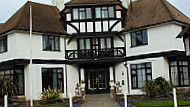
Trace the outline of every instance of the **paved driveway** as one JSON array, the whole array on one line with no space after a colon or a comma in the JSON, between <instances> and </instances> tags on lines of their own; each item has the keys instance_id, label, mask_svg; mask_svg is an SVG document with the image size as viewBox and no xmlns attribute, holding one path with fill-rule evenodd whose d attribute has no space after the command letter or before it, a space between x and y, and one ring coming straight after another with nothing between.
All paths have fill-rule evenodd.
<instances>
[{"instance_id":1,"label":"paved driveway","mask_svg":"<svg viewBox=\"0 0 190 107\"><path fill-rule=\"evenodd\" d=\"M83 104L82 103L81 107L120 107L118 103L114 101L115 100L111 98L110 94L88 94L88 96L87 94Z\"/></svg>"}]
</instances>

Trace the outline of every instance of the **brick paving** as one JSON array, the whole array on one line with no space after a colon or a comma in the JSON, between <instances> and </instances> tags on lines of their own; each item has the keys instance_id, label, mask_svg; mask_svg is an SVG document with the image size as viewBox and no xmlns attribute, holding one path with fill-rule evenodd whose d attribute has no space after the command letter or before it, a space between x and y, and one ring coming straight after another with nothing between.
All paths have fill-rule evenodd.
<instances>
[{"instance_id":1,"label":"brick paving","mask_svg":"<svg viewBox=\"0 0 190 107\"><path fill-rule=\"evenodd\" d=\"M111 94L88 94L88 96L87 94L83 104L82 103L81 107L120 107L118 103L114 101L114 97L113 100L110 95Z\"/></svg>"}]
</instances>

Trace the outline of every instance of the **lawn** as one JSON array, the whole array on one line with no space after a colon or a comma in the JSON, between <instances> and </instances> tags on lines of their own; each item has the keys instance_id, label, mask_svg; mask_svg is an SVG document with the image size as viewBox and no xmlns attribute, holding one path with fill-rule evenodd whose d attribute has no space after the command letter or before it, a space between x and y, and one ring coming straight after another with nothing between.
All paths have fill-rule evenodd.
<instances>
[{"instance_id":1,"label":"lawn","mask_svg":"<svg viewBox=\"0 0 190 107\"><path fill-rule=\"evenodd\" d=\"M155 101L136 101L132 103L139 107L157 107L161 106L159 107L169 106L173 106L173 100L159 100ZM178 106L185 106L190 105L190 99L178 99Z\"/></svg>"}]
</instances>

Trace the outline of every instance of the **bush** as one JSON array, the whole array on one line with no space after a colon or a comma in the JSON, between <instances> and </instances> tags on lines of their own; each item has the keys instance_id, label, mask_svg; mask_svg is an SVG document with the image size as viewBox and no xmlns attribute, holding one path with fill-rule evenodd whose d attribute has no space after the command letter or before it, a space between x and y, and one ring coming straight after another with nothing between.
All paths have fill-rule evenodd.
<instances>
[{"instance_id":1,"label":"bush","mask_svg":"<svg viewBox=\"0 0 190 107\"><path fill-rule=\"evenodd\" d=\"M41 99L43 103L54 103L60 101L60 97L61 91L57 89L51 89L48 85L48 89L44 90L41 94Z\"/></svg>"},{"instance_id":2,"label":"bush","mask_svg":"<svg viewBox=\"0 0 190 107\"><path fill-rule=\"evenodd\" d=\"M3 98L5 96L3 95L8 95L9 98L11 98L16 95L18 94L18 92L19 86L17 82L14 82L14 80L9 78L2 78L4 79L0 79L0 98Z\"/></svg>"},{"instance_id":3,"label":"bush","mask_svg":"<svg viewBox=\"0 0 190 107\"><path fill-rule=\"evenodd\" d=\"M172 97L172 93L173 85L168 81L165 80L167 79L160 77L159 77L154 80L149 80L145 82L145 85L142 89L146 94L148 97L164 97L166 96L171 98Z\"/></svg>"}]
</instances>

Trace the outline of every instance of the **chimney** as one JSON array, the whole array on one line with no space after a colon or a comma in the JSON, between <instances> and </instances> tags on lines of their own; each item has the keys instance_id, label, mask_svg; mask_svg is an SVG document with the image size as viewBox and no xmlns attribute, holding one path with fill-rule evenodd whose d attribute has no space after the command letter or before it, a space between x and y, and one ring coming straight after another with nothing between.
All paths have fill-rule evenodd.
<instances>
[{"instance_id":1,"label":"chimney","mask_svg":"<svg viewBox=\"0 0 190 107\"><path fill-rule=\"evenodd\" d=\"M139 0L122 0L122 5L126 8L128 8L128 5L131 3L129 2L134 2Z\"/></svg>"},{"instance_id":2,"label":"chimney","mask_svg":"<svg viewBox=\"0 0 190 107\"><path fill-rule=\"evenodd\" d=\"M60 11L62 11L64 7L64 0L52 0L52 4L57 7Z\"/></svg>"}]
</instances>

